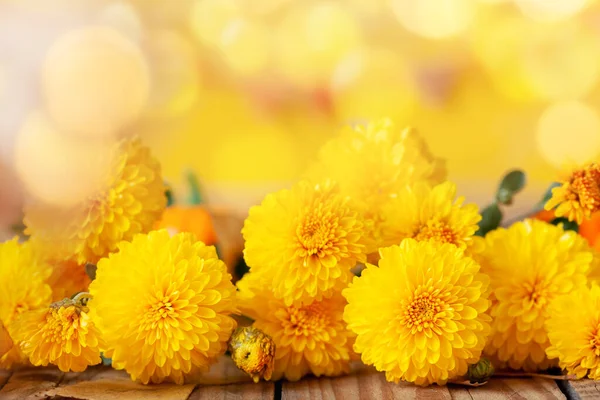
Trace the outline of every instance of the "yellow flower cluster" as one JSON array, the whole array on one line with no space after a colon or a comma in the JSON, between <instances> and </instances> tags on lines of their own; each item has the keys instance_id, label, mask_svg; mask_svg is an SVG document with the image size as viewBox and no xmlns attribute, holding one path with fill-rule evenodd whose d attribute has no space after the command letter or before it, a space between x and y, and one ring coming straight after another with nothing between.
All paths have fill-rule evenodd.
<instances>
[{"instance_id":1,"label":"yellow flower cluster","mask_svg":"<svg viewBox=\"0 0 600 400\"><path fill-rule=\"evenodd\" d=\"M567 345L568 328L561 328L565 312L553 314L554 301L573 290L590 299L589 285L600 273L600 259L580 234L539 220L528 220L491 231L485 238L475 236L481 216L476 205L466 204L453 183L444 181L443 163L430 155L421 139L411 130L396 131L390 121L385 120L348 129L321 150L319 160L307 174L313 181L301 181L291 189L268 195L261 205L251 209L243 230L246 245L244 255L251 272L237 283L241 311L255 320L254 326L272 337L277 349L273 378L300 379L304 374L333 375L345 372L356 351L364 363L386 372L388 381L409 381L420 385L439 384L467 375L470 366L479 362L483 353L499 368L536 371L557 365L595 377L597 324L591 321L576 343ZM596 165L592 164L555 191L548 208L561 204L556 213L577 220L595 211ZM350 269L366 260L379 260L378 266L367 264L361 275L350 280ZM596 318L591 306L568 318Z\"/></svg>"},{"instance_id":2,"label":"yellow flower cluster","mask_svg":"<svg viewBox=\"0 0 600 400\"><path fill-rule=\"evenodd\" d=\"M598 259L591 250L585 240L572 231L565 231L560 227L536 220L527 220L513 224L508 230L501 228L486 235L486 245L481 259L482 271L490 276L493 302L490 313L493 320L492 331L485 353L497 361L498 365L529 371L543 370L555 364L555 361L548 359L545 352L549 344L548 333L544 324L550 315L549 306L553 300L561 295L570 293L585 286L587 282L587 277L593 268L598 268Z\"/></svg>"},{"instance_id":3,"label":"yellow flower cluster","mask_svg":"<svg viewBox=\"0 0 600 400\"><path fill-rule=\"evenodd\" d=\"M389 380L407 380L419 384L442 383L465 374L469 365L478 361L484 348L490 328L488 290L489 278L479 272L480 266L466 254L481 218L475 205L463 205L464 198L456 198L456 185L445 181L444 163L431 155L423 141L413 129L398 130L388 119L366 125L348 128L337 138L325 145L317 162L308 173L310 179L299 182L290 189L268 195L259 206L252 207L243 229L245 244L244 257L251 271L237 283L240 310L254 320L254 326L273 338L276 348L273 378L296 380L307 374L332 376L347 372L351 361L361 354L363 362L386 372ZM351 284L353 267L365 263L369 255L377 257L376 249L382 257L378 267L370 265Z\"/></svg>"},{"instance_id":4,"label":"yellow flower cluster","mask_svg":"<svg viewBox=\"0 0 600 400\"><path fill-rule=\"evenodd\" d=\"M446 178L445 162L431 154L425 142L415 130L408 128L400 129L388 118L364 125L359 124L344 129L339 136L326 143L320 151L318 160L310 169L308 175L316 180L325 176L339 183L342 193L351 197L363 205L367 212L367 216L374 221L374 230L372 234L377 246L381 247L384 242L381 231L382 225L388 218L383 211L385 205L408 185L421 182L431 185L442 183Z\"/></svg>"},{"instance_id":5,"label":"yellow flower cluster","mask_svg":"<svg viewBox=\"0 0 600 400\"><path fill-rule=\"evenodd\" d=\"M112 153L106 156L111 159L106 169L104 183L95 193L77 204L67 207L62 207L38 201L30 203L26 208L24 222L33 242L55 258L62 259L72 259L79 264L95 263L101 258L116 250L118 243L122 240L131 240L135 234L148 232L159 218L166 204L165 190L158 163L151 155L148 148L142 145L137 138L123 140L115 145Z\"/></svg>"},{"instance_id":6,"label":"yellow flower cluster","mask_svg":"<svg viewBox=\"0 0 600 400\"><path fill-rule=\"evenodd\" d=\"M159 164L136 138L119 141L104 185L92 197L65 208L32 202L24 218L32 239L22 244L16 238L0 245L0 368L28 362L36 366L53 364L63 371L80 371L101 362L101 354L112 360L112 365L144 384L168 381L180 384L195 379L229 349L235 363L255 380L300 379L306 375L333 376L348 373L357 359L386 373L388 381L408 381L419 385L442 384L468 376L471 369L486 377L487 355L497 368L537 371L556 365L580 377L600 378L600 287L595 281L600 275L600 258L581 235L562 226L529 219L490 231L484 238L475 236L482 218L476 205L465 203L454 184L445 180L444 163L431 155L422 139L412 129L397 130L388 119L348 129L322 149L319 159L305 180L266 196L262 203L251 208L242 230L245 245L243 256L250 270L234 287L226 266L212 246L207 246L190 233L171 234L166 230L151 230L166 204ZM598 168L594 163L577 172L555 192L546 207L579 223L597 209ZM241 313L254 321L251 327L238 328L233 315Z\"/></svg>"},{"instance_id":7,"label":"yellow flower cluster","mask_svg":"<svg viewBox=\"0 0 600 400\"><path fill-rule=\"evenodd\" d=\"M21 245L17 239L0 244L0 325L3 344L0 357L0 368L10 368L12 364L29 362L35 366L53 364L63 371L80 371L101 362L101 353L111 358L113 368L126 370L134 380L157 383L167 380L180 384L204 371L226 351L228 340L237 323L230 315L236 313L235 290L225 265L217 256L215 248L206 246L191 233L180 233L171 237L166 230L151 231L167 203L159 165L138 139L124 139L114 147L105 181L95 194L77 204L61 207L33 201L28 205L24 219L32 239ZM96 275L92 285L86 272L94 270Z\"/></svg>"}]
</instances>

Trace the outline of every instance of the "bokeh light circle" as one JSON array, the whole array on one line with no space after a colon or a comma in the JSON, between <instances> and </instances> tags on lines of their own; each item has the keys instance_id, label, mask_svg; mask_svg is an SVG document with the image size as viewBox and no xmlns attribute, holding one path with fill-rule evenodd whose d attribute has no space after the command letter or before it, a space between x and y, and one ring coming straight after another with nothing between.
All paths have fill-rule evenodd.
<instances>
[{"instance_id":1,"label":"bokeh light circle","mask_svg":"<svg viewBox=\"0 0 600 400\"><path fill-rule=\"evenodd\" d=\"M229 22L224 30L219 43L218 48L227 65L231 68L233 72L242 76L246 76L256 74L264 70L270 60L270 53L271 43L269 39L269 34L266 28L261 24L245 18L236 18Z\"/></svg>"},{"instance_id":2,"label":"bokeh light circle","mask_svg":"<svg viewBox=\"0 0 600 400\"><path fill-rule=\"evenodd\" d=\"M470 24L473 18L475 10L474 1L468 0L392 0L392 7L396 16L401 23L408 31L427 38L436 39L441 39L455 36L465 31Z\"/></svg>"},{"instance_id":3,"label":"bokeh light circle","mask_svg":"<svg viewBox=\"0 0 600 400\"><path fill-rule=\"evenodd\" d=\"M329 1L313 3L293 11L280 21L277 30L275 49L275 62L278 69L287 79L302 86L311 86L323 84L329 79L332 71L344 58L360 47L362 40L361 32L355 16L346 8L340 4Z\"/></svg>"},{"instance_id":4,"label":"bokeh light circle","mask_svg":"<svg viewBox=\"0 0 600 400\"><path fill-rule=\"evenodd\" d=\"M537 128L537 140L539 151L548 162L559 168L563 168L567 166L578 165L595 159L600 153L600 117L597 111L585 103L577 101L567 101L553 104L546 109L539 120Z\"/></svg>"},{"instance_id":5,"label":"bokeh light circle","mask_svg":"<svg viewBox=\"0 0 600 400\"><path fill-rule=\"evenodd\" d=\"M204 44L210 46L217 46L221 40L221 37L225 28L230 21L242 15L242 11L239 1L233 0L197 0L192 6L189 20L190 28L198 40Z\"/></svg>"},{"instance_id":6,"label":"bokeh light circle","mask_svg":"<svg viewBox=\"0 0 600 400\"><path fill-rule=\"evenodd\" d=\"M514 0L515 4L519 7L523 14L532 19L543 21L552 21L566 19L573 16L582 10L586 6L589 1L587 0Z\"/></svg>"},{"instance_id":7,"label":"bokeh light circle","mask_svg":"<svg viewBox=\"0 0 600 400\"><path fill-rule=\"evenodd\" d=\"M141 51L132 41L114 29L106 27L88 27L68 32L59 38L48 51L42 70L42 83L46 106L49 114L62 132L88 137L100 137L118 134L125 127L137 119L147 102L150 86L148 67Z\"/></svg>"},{"instance_id":8,"label":"bokeh light circle","mask_svg":"<svg viewBox=\"0 0 600 400\"><path fill-rule=\"evenodd\" d=\"M70 206L100 193L107 183L107 175L112 162L111 155L112 141L94 141L81 137L63 134L54 127L50 119L40 112L33 112L26 120L16 138L14 156L15 169L25 188L30 195L46 203L61 206Z\"/></svg>"},{"instance_id":9,"label":"bokeh light circle","mask_svg":"<svg viewBox=\"0 0 600 400\"><path fill-rule=\"evenodd\" d=\"M150 32L147 36L147 42L145 48L149 62L151 76L153 84L151 89L146 116L153 118L172 118L182 115L194 106L198 100L202 87L202 83L200 71L200 58L195 44L187 37L174 30L161 29Z\"/></svg>"}]
</instances>

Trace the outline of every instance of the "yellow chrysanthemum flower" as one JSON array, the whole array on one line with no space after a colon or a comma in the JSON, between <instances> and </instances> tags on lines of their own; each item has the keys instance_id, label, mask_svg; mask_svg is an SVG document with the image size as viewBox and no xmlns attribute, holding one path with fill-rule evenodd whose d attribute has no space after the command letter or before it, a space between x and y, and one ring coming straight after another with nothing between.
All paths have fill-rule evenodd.
<instances>
[{"instance_id":1,"label":"yellow chrysanthemum flower","mask_svg":"<svg viewBox=\"0 0 600 400\"><path fill-rule=\"evenodd\" d=\"M499 367L507 367L534 371L551 367L556 363L547 359L545 351L549 344L548 336L544 324L549 315L548 306L554 298L578 289L586 284L587 275L598 266L598 260L584 238L571 231L564 231L561 226L556 226L537 220L526 220L514 224L509 229L500 228L487 234L485 249L481 256L482 271L490 276L493 302L490 312L492 319L492 333L485 351Z\"/></svg>"},{"instance_id":2,"label":"yellow chrysanthemum flower","mask_svg":"<svg viewBox=\"0 0 600 400\"><path fill-rule=\"evenodd\" d=\"M350 279L350 269L360 262L364 262L369 248L369 240L366 235L369 222L364 220L362 215L353 205L348 197L340 195L338 186L329 182L322 184L313 185L307 181L301 181L290 190L283 190L266 196L261 205L252 207L246 220L242 231L245 241L244 257L251 270L259 273L271 279L270 284L276 297L282 298L287 305L298 304L307 304L327 296L334 290L344 287Z\"/></svg>"},{"instance_id":3,"label":"yellow chrysanthemum flower","mask_svg":"<svg viewBox=\"0 0 600 400\"><path fill-rule=\"evenodd\" d=\"M253 326L272 338L276 347L274 369L271 380L285 378L291 381L296 381L308 374L319 376L334 376L349 372L349 362L353 357L352 346L354 338L353 333L347 330L342 318L345 300L339 291L334 292L331 296L307 305L286 305L281 299L275 298L269 284L254 272L249 272L238 282L240 310L255 321Z\"/></svg>"},{"instance_id":4,"label":"yellow chrysanthemum flower","mask_svg":"<svg viewBox=\"0 0 600 400\"><path fill-rule=\"evenodd\" d=\"M383 242L386 246L398 244L405 238L413 238L417 240L432 240L443 243L452 243L464 249L471 245L473 236L478 229L478 223L481 219L478 208L475 204L463 205L464 197L456 198L456 187L453 183L447 182L432 187L422 182L419 182L400 191L383 209L384 220L381 225L382 230Z\"/></svg>"},{"instance_id":5,"label":"yellow chrysanthemum flower","mask_svg":"<svg viewBox=\"0 0 600 400\"><path fill-rule=\"evenodd\" d=\"M0 321L0 358L9 352L12 348L14 343L8 332L8 331L3 324L1 320Z\"/></svg>"},{"instance_id":6,"label":"yellow chrysanthemum flower","mask_svg":"<svg viewBox=\"0 0 600 400\"><path fill-rule=\"evenodd\" d=\"M549 316L546 325L550 346L545 350L549 358L558 358L559 366L571 374L576 374L579 379L587 376L591 379L600 380L600 288L596 283L590 287L584 286L569 294L556 298L549 306Z\"/></svg>"},{"instance_id":7,"label":"yellow chrysanthemum flower","mask_svg":"<svg viewBox=\"0 0 600 400\"><path fill-rule=\"evenodd\" d=\"M95 263L101 258L116 250L118 243L122 240L131 240L135 234L148 232L159 218L166 204L166 199L159 164L151 155L149 149L136 139L128 139L120 142L115 147L113 162L107 173L106 184L102 185L97 193L76 205L66 208L38 202L34 202L26 207L24 221L27 233L32 236L32 240L47 252L50 258L59 259L72 259L82 265L88 262Z\"/></svg>"},{"instance_id":8,"label":"yellow chrysanthemum flower","mask_svg":"<svg viewBox=\"0 0 600 400\"><path fill-rule=\"evenodd\" d=\"M39 258L35 255L32 247L28 244L19 244L17 238L14 239L0 244L0 319L7 329L10 336L14 338L13 322L18 315L29 310L35 310L46 306L50 303L51 295L51 288L45 283L52 270L47 264L39 262ZM23 356L16 345L0 358L0 368L10 368L12 364L23 361Z\"/></svg>"},{"instance_id":9,"label":"yellow chrysanthemum flower","mask_svg":"<svg viewBox=\"0 0 600 400\"><path fill-rule=\"evenodd\" d=\"M47 308L26 312L20 315L14 323L15 327L14 337L19 343L21 351L27 356L33 365L38 366L57 365L60 370L65 372L72 371L78 372L83 371L90 365L95 365L101 363L100 352L101 340L100 333L89 316L86 307L79 304L77 300L64 299L63 301L54 303Z\"/></svg>"},{"instance_id":10,"label":"yellow chrysanthemum flower","mask_svg":"<svg viewBox=\"0 0 600 400\"><path fill-rule=\"evenodd\" d=\"M348 301L343 317L349 328L358 335L354 348L361 356L364 363L386 372L386 380L397 382L402 380L424 385L435 383L444 384L447 380L466 374L470 364L478 361L485 345L486 337L490 333L489 317L486 313L490 304L487 295L489 277L479 272L480 267L459 248L450 244L406 239L399 245L380 249L379 267L368 264L360 277L355 277L351 285L342 292Z\"/></svg>"},{"instance_id":11,"label":"yellow chrysanthemum flower","mask_svg":"<svg viewBox=\"0 0 600 400\"><path fill-rule=\"evenodd\" d=\"M79 265L73 261L66 260L68 261L48 261L48 263L52 269L52 275L46 280L52 291L52 301L56 302L65 298L69 298L78 293L87 291L88 288L91 281L86 272L84 266Z\"/></svg>"},{"instance_id":12,"label":"yellow chrysanthemum flower","mask_svg":"<svg viewBox=\"0 0 600 400\"><path fill-rule=\"evenodd\" d=\"M380 225L384 218L381 214L383 206L389 201L390 197L396 194L407 185L423 181L431 185L442 183L446 178L445 162L433 156L421 136L413 128L399 129L388 118L364 126L360 125L345 128L339 136L326 143L320 151L318 161L309 171L309 176L315 179L329 178L339 183L343 193L362 203L375 223L373 235L377 241L377 247L382 246Z\"/></svg>"},{"instance_id":13,"label":"yellow chrysanthemum flower","mask_svg":"<svg viewBox=\"0 0 600 400\"><path fill-rule=\"evenodd\" d=\"M600 164L592 163L585 167L574 172L567 181L560 186L553 189L551 198L545 205L545 210L553 210L556 206L555 215L558 217L566 217L571 221L575 221L580 224L591 216L595 212L600 211Z\"/></svg>"},{"instance_id":14,"label":"yellow chrysanthemum flower","mask_svg":"<svg viewBox=\"0 0 600 400\"><path fill-rule=\"evenodd\" d=\"M157 383L167 380L182 384L187 376L206 370L227 349L227 342L236 324L230 314L236 312L235 299L235 290L225 264L218 259L214 247L205 245L189 233L180 233L171 237L165 229L135 236L131 242L122 242L118 245L119 251L104 258L98 263L95 279L90 286L90 292L93 297L89 304L97 316L95 320L106 343L105 355L112 359L113 368L126 370L134 380Z\"/></svg>"}]
</instances>

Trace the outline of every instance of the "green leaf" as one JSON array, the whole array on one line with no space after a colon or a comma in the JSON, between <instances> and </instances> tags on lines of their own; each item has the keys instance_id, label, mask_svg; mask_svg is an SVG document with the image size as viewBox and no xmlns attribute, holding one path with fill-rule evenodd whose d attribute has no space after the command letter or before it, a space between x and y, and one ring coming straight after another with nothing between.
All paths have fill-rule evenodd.
<instances>
[{"instance_id":1,"label":"green leaf","mask_svg":"<svg viewBox=\"0 0 600 400\"><path fill-rule=\"evenodd\" d=\"M187 181L190 188L190 192L189 203L192 205L198 205L203 203L203 198L200 186L198 179L196 175L192 170L187 173Z\"/></svg>"},{"instance_id":2,"label":"green leaf","mask_svg":"<svg viewBox=\"0 0 600 400\"><path fill-rule=\"evenodd\" d=\"M166 185L165 186L165 195L167 199L167 207L169 207L173 205L174 203L174 199L172 190L170 186Z\"/></svg>"},{"instance_id":3,"label":"green leaf","mask_svg":"<svg viewBox=\"0 0 600 400\"><path fill-rule=\"evenodd\" d=\"M482 218L479 224L479 229L476 233L476 235L481 236L485 236L488 232L497 228L500 224L502 220L503 216L501 211L496 203L494 203L484 208L481 214Z\"/></svg>"},{"instance_id":4,"label":"green leaf","mask_svg":"<svg viewBox=\"0 0 600 400\"><path fill-rule=\"evenodd\" d=\"M556 225L562 224L562 226L565 231L570 230L576 232L578 232L579 227L577 223L573 221L569 221L569 220L563 217L559 217L561 218L556 218L549 222L551 223L549 224Z\"/></svg>"},{"instance_id":5,"label":"green leaf","mask_svg":"<svg viewBox=\"0 0 600 400\"><path fill-rule=\"evenodd\" d=\"M100 354L100 355L102 362L103 365L106 366L111 366L112 364L112 359L108 358L105 357L103 353Z\"/></svg>"},{"instance_id":6,"label":"green leaf","mask_svg":"<svg viewBox=\"0 0 600 400\"><path fill-rule=\"evenodd\" d=\"M496 194L496 199L500 204L511 205L514 195L523 189L526 183L526 176L524 172L520 170L514 170L506 174L502 180L499 186L498 190Z\"/></svg>"}]
</instances>

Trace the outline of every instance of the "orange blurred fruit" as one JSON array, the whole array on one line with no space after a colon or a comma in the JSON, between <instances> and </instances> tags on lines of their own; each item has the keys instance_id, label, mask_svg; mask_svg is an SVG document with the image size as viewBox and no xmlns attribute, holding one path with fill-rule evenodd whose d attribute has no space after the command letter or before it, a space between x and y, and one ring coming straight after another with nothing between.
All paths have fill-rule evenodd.
<instances>
[{"instance_id":1,"label":"orange blurred fruit","mask_svg":"<svg viewBox=\"0 0 600 400\"><path fill-rule=\"evenodd\" d=\"M155 229L166 229L173 233L184 232L190 232L195 234L199 240L208 245L214 245L217 241L217 236L214 227L212 217L206 208L201 206L192 206L188 207L180 206L172 206L165 209L161 220L156 224Z\"/></svg>"}]
</instances>

